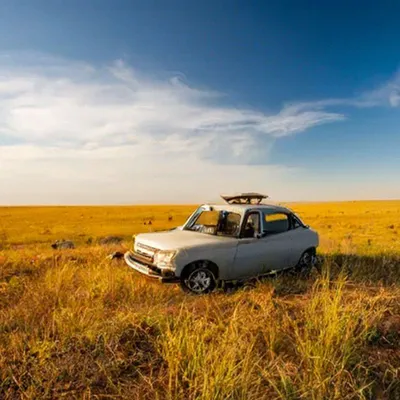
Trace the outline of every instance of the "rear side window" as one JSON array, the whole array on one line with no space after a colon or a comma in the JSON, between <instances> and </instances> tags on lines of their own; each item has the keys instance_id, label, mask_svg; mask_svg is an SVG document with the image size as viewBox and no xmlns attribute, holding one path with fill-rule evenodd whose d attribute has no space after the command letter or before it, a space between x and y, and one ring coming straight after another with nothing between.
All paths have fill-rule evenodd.
<instances>
[{"instance_id":1,"label":"rear side window","mask_svg":"<svg viewBox=\"0 0 400 400\"><path fill-rule=\"evenodd\" d=\"M247 238L253 238L258 234L260 233L260 214L257 210L257 212L251 212L247 215L244 223L242 227L242 237Z\"/></svg>"},{"instance_id":2,"label":"rear side window","mask_svg":"<svg viewBox=\"0 0 400 400\"><path fill-rule=\"evenodd\" d=\"M264 215L265 223L265 228L266 232L268 235L272 234L276 234L288 231L290 226L289 219L289 218L286 214L280 213L275 213L273 214L266 214Z\"/></svg>"}]
</instances>

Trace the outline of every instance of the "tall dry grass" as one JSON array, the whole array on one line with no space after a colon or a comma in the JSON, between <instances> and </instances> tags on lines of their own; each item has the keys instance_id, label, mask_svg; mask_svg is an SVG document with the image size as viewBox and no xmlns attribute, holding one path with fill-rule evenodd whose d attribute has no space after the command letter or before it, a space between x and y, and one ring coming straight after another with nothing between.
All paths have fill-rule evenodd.
<instances>
[{"instance_id":1,"label":"tall dry grass","mask_svg":"<svg viewBox=\"0 0 400 400\"><path fill-rule=\"evenodd\" d=\"M0 399L99 398L104 399L400 399L400 317L399 256L397 243L391 246L392 228L387 228L392 214L385 212L382 204L359 204L360 221L352 203L338 211L336 222L341 233L342 214L349 228L343 237L332 227L332 234L322 233L325 262L321 274L316 271L307 279L284 275L259 282L252 288L243 288L227 293L221 291L209 296L187 296L177 287L150 282L132 271L121 262L106 260L106 255L115 249L85 243L88 237L98 238L111 231L126 238L124 246L129 247L129 229L144 230L143 220L153 213L156 227L179 224L185 210L179 207L173 221L167 221L171 211L145 209L125 221L122 209L62 209L69 216L63 229L56 225L56 209L3 210L9 217L1 219L6 238L0 254ZM364 237L357 237L357 231L363 232L364 217L369 214L380 215L378 226L383 233L364 249ZM53 231L62 231L77 240L78 249L56 252L49 248L50 241L59 237L52 233L41 234L44 226ZM322 232L328 218L331 226L335 205L327 204L323 215L320 205L315 205L319 216L312 215L313 206L303 206L315 225L320 221ZM84 237L72 217L83 214L87 223ZM352 231L352 246L342 245L347 238ZM390 202L386 208L394 211ZM103 217L102 228L98 224Z\"/></svg>"}]
</instances>

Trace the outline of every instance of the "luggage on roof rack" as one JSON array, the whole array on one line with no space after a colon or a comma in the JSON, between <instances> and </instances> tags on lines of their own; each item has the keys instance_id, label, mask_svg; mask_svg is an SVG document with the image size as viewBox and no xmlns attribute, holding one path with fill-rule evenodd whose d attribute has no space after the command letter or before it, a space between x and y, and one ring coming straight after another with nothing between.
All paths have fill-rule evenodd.
<instances>
[{"instance_id":1,"label":"luggage on roof rack","mask_svg":"<svg viewBox=\"0 0 400 400\"><path fill-rule=\"evenodd\" d=\"M221 198L227 202L229 204L260 204L262 200L268 198L268 196L259 193L255 193L251 192L253 193L243 193L235 195L221 195Z\"/></svg>"}]
</instances>

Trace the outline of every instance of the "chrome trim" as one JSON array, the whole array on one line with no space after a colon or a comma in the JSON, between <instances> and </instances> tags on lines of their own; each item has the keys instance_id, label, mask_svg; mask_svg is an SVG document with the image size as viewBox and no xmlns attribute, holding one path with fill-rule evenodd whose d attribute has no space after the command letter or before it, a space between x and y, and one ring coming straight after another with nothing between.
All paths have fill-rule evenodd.
<instances>
[{"instance_id":1,"label":"chrome trim","mask_svg":"<svg viewBox=\"0 0 400 400\"><path fill-rule=\"evenodd\" d=\"M153 261L155 253L157 252L157 249L140 243L136 243L134 248L135 252L136 253L152 261Z\"/></svg>"},{"instance_id":2,"label":"chrome trim","mask_svg":"<svg viewBox=\"0 0 400 400\"><path fill-rule=\"evenodd\" d=\"M164 283L174 283L179 282L179 278L174 275L164 276L152 270L152 269L136 260L134 258L131 252L129 251L124 254L124 259L127 265L138 272L144 275L153 279L157 279Z\"/></svg>"},{"instance_id":3,"label":"chrome trim","mask_svg":"<svg viewBox=\"0 0 400 400\"><path fill-rule=\"evenodd\" d=\"M146 265L139 262L134 259L129 251L125 253L124 258L127 265L139 272L145 275L155 278L159 278L162 276L153 271L147 266Z\"/></svg>"}]
</instances>

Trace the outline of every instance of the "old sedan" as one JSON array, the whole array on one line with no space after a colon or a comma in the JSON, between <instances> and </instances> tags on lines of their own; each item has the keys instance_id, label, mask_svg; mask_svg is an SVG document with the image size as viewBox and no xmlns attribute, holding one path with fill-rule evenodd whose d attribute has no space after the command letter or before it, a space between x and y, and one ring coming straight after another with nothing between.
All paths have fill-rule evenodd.
<instances>
[{"instance_id":1,"label":"old sedan","mask_svg":"<svg viewBox=\"0 0 400 400\"><path fill-rule=\"evenodd\" d=\"M164 282L179 282L184 290L199 294L211 292L223 282L232 281L240 281L273 273L286 269L307 270L312 267L319 242L318 234L308 226L292 211L288 208L272 204L261 204L262 195L252 194L245 194L237 196L224 196L225 204L203 204L189 217L184 225L169 231L138 234L135 238L133 251L128 251L124 256L127 264L137 271L149 277L158 279ZM259 201L254 203L254 198Z\"/></svg>"}]
</instances>

